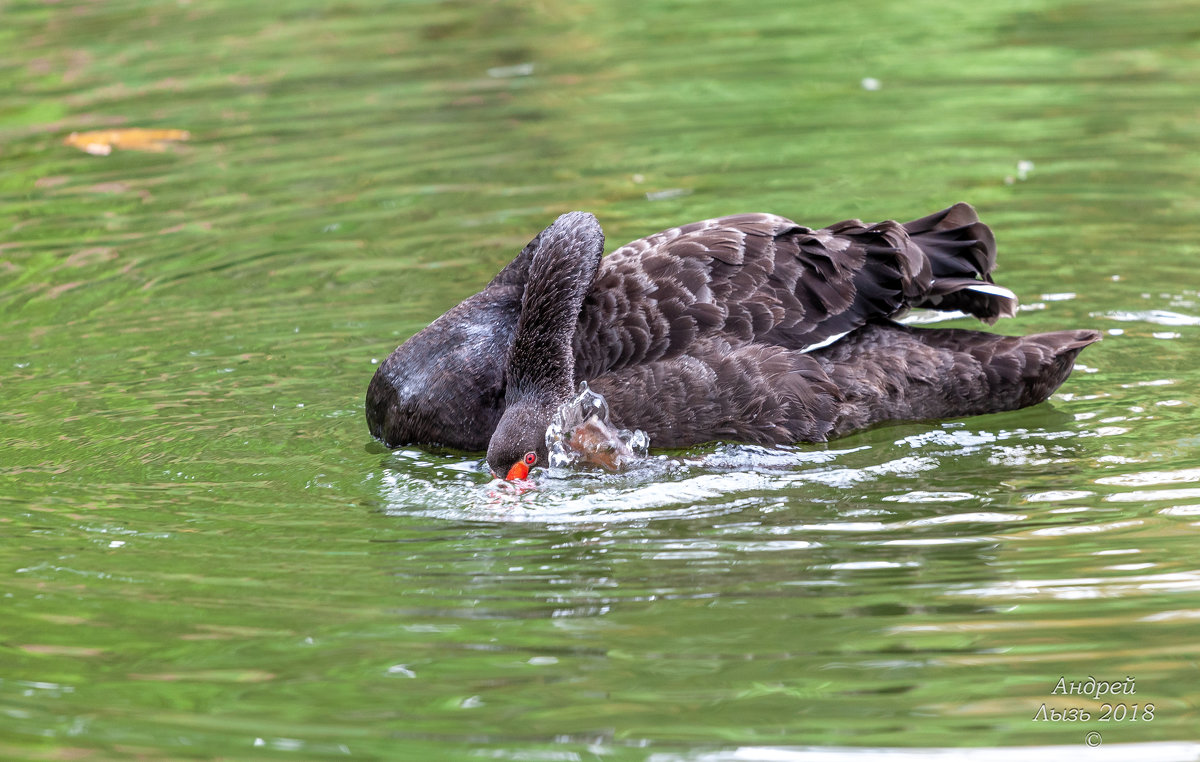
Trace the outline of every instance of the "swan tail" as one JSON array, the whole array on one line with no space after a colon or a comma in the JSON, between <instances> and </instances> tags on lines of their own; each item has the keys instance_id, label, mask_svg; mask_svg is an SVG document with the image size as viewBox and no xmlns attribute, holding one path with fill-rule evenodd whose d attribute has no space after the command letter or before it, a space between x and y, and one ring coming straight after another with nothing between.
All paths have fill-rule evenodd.
<instances>
[{"instance_id":1,"label":"swan tail","mask_svg":"<svg viewBox=\"0 0 1200 762\"><path fill-rule=\"evenodd\" d=\"M994 235L988 226L980 221L974 207L965 203L959 203L931 215L902 224L909 238L921 251L928 262L933 281L921 300L913 306L947 311L959 311L972 315L990 325L1002 317L1013 317L1019 301L1013 292L992 282L991 274L995 267L996 247Z\"/></svg>"},{"instance_id":2,"label":"swan tail","mask_svg":"<svg viewBox=\"0 0 1200 762\"><path fill-rule=\"evenodd\" d=\"M921 329L889 323L868 325L826 350L812 353L846 397L832 435L841 435L887 420L929 420L1008 411L1042 403L1069 377L1081 350L1100 339L1098 331L1074 330L1022 336L1004 336L963 329ZM872 358L869 364L862 363L863 356Z\"/></svg>"}]
</instances>

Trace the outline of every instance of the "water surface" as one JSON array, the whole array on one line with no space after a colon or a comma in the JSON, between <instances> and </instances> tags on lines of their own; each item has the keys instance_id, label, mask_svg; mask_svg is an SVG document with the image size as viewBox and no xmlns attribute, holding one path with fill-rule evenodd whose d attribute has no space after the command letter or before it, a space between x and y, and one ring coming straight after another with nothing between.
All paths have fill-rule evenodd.
<instances>
[{"instance_id":1,"label":"water surface","mask_svg":"<svg viewBox=\"0 0 1200 762\"><path fill-rule=\"evenodd\" d=\"M1199 607L1200 437L1196 436L1200 150L1200 28L1193 3L1120 1L1090 4L1038 0L985 7L953 2L677 3L595 3L31 3L0 4L0 357L0 757L19 759L763 759L840 759L859 751L972 747L979 759L1074 759L1089 732L1101 733L1097 759L1195 759ZM489 494L481 454L382 448L367 435L361 401L374 368L396 345L483 284L559 212L586 208L605 225L609 247L678 223L740 211L771 211L817 226L848 217L912 219L962 199L974 203L1000 240L1000 281L1020 294L1025 309L997 329L1015 333L1091 326L1106 333L1049 405L967 420L885 426L831 443L765 450L722 443L667 453L628 475L547 474L537 491L502 501ZM120 127L188 129L192 139L165 152L90 156L62 142L72 132ZM1105 700L1051 695L1058 679L1136 680L1137 721L1099 720ZM1089 721L1033 721L1042 704L1090 711Z\"/></svg>"}]
</instances>

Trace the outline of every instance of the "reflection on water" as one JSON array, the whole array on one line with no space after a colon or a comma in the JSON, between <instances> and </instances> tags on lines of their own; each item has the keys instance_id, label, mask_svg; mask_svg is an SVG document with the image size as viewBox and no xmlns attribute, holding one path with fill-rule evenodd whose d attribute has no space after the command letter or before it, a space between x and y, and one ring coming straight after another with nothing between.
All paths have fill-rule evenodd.
<instances>
[{"instance_id":1,"label":"reflection on water","mask_svg":"<svg viewBox=\"0 0 1200 762\"><path fill-rule=\"evenodd\" d=\"M1194 759L1200 526L1196 281L1197 188L1195 8L1184 2L970 4L935 1L843 3L582 3L232 4L216 2L8 3L0 29L7 96L0 111L0 663L0 759L362 758L563 760L890 759ZM1002 279L1025 303L1005 333L1096 327L1106 334L1048 406L961 421L884 426L823 446L764 448L723 444L659 452L621 473L551 468L519 494L498 491L478 454L383 449L366 435L361 399L375 366L391 349L483 284L561 211L595 211L612 246L690 220L746 211L772 211L806 223L912 217L960 200L973 202L998 235ZM1152 722L1035 722L1058 678L1137 679L1137 700L1157 706ZM84 152L63 143L72 132L156 136L163 129L189 133L167 151ZM1076 696L1061 705L1099 713L1102 702Z\"/></svg>"}]
</instances>

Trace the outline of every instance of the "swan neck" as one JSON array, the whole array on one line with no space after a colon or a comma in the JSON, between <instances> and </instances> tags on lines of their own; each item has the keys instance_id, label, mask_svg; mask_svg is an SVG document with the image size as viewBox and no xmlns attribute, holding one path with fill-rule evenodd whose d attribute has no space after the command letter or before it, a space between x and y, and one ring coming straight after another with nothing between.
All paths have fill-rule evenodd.
<instances>
[{"instance_id":1,"label":"swan neck","mask_svg":"<svg viewBox=\"0 0 1200 762\"><path fill-rule=\"evenodd\" d=\"M531 258L519 316L506 368L506 403L511 405L532 395L546 403L564 401L572 394L574 369L573 339L583 301L592 286L603 250L603 234L593 215L574 211L562 216L539 236L537 247Z\"/></svg>"}]
</instances>

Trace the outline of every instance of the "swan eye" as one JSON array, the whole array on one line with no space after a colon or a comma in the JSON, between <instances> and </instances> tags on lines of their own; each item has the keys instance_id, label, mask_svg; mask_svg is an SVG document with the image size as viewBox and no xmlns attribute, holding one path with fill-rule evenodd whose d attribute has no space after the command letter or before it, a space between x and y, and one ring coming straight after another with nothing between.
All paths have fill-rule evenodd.
<instances>
[{"instance_id":1,"label":"swan eye","mask_svg":"<svg viewBox=\"0 0 1200 762\"><path fill-rule=\"evenodd\" d=\"M537 459L536 453L531 451L525 454L523 460L526 465L530 466L534 465Z\"/></svg>"}]
</instances>

